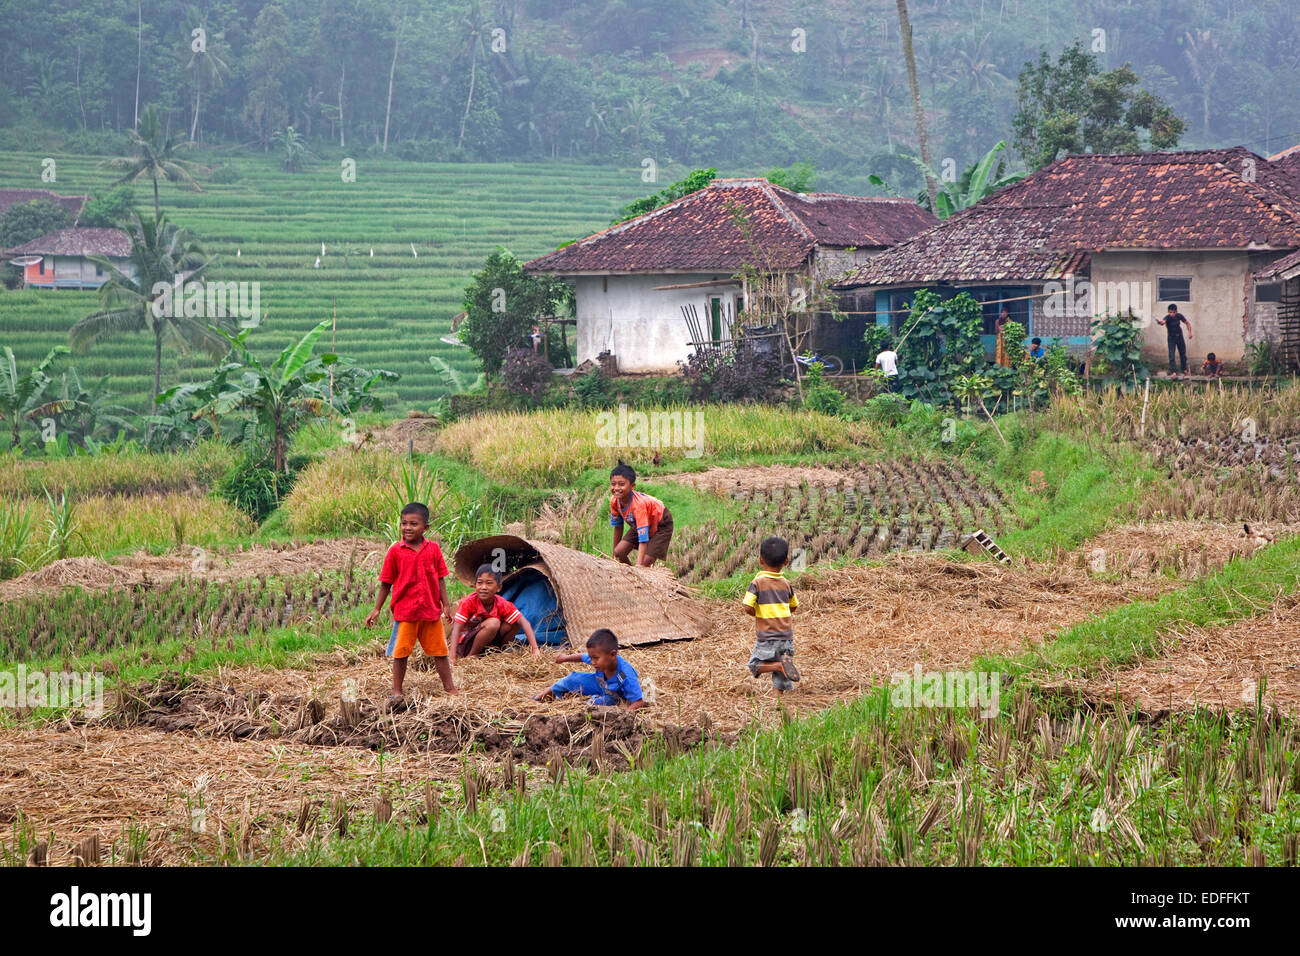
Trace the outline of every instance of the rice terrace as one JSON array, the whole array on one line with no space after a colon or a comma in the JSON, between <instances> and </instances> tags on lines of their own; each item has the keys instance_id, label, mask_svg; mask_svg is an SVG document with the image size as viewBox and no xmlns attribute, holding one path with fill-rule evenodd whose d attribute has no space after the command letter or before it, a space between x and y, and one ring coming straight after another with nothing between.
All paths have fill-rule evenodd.
<instances>
[{"instance_id":1,"label":"rice terrace","mask_svg":"<svg viewBox=\"0 0 1300 956\"><path fill-rule=\"evenodd\" d=\"M868 4L865 14L822 3L837 45L808 68L779 3L412 3L370 14L344 0L308 12L300 3L199 6L185 14L206 45L162 54L176 28L119 10L98 43L137 44L141 94L100 54L27 53L0 39L25 79L0 105L0 863L5 867L189 868L456 866L827 868L833 867L1160 868L1296 867L1300 850L1300 147L1243 143L1211 107L1209 74L1151 62L1171 103L1072 34L1020 43L1022 4ZM1251 51L1186 23L1187 58ZM965 50L968 19L1015 53ZM299 18L311 23L310 55L292 51ZM961 60L977 79L950 84L942 64ZM1122 309L1088 294L1131 286Z\"/></svg>"}]
</instances>

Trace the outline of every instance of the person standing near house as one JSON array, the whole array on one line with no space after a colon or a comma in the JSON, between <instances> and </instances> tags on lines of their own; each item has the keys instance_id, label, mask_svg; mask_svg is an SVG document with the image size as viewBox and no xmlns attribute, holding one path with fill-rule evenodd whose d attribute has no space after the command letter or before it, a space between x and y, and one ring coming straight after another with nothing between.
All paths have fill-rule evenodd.
<instances>
[{"instance_id":1,"label":"person standing near house","mask_svg":"<svg viewBox=\"0 0 1300 956\"><path fill-rule=\"evenodd\" d=\"M1179 373L1175 365L1175 354L1177 351L1182 375L1188 373L1188 367L1186 352L1186 345L1181 326L1185 324L1187 328L1187 338L1192 337L1192 329L1189 320L1179 312L1175 303L1170 303L1167 308L1167 315L1161 319L1157 320L1157 324L1166 326L1170 375L1176 379Z\"/></svg>"},{"instance_id":2,"label":"person standing near house","mask_svg":"<svg viewBox=\"0 0 1300 956\"><path fill-rule=\"evenodd\" d=\"M874 368L884 373L886 379L885 386L887 391L892 392L897 382L897 354L889 344L875 357Z\"/></svg>"},{"instance_id":3,"label":"person standing near house","mask_svg":"<svg viewBox=\"0 0 1300 956\"><path fill-rule=\"evenodd\" d=\"M995 363L1004 367L1011 367L1012 362L1004 340L1004 327L1011 318L1009 308L1004 304L1001 309L1000 313L995 325L996 338L995 355Z\"/></svg>"}]
</instances>

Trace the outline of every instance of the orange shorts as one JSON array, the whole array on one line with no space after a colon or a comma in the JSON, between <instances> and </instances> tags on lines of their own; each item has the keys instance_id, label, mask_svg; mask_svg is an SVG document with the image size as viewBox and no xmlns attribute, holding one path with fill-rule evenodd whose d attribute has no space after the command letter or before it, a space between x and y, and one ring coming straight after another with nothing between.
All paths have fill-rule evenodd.
<instances>
[{"instance_id":1,"label":"orange shorts","mask_svg":"<svg viewBox=\"0 0 1300 956\"><path fill-rule=\"evenodd\" d=\"M397 622L388 646L388 656L401 659L410 657L417 640L426 656L444 657L449 654L444 632L443 621L440 619L429 621Z\"/></svg>"}]
</instances>

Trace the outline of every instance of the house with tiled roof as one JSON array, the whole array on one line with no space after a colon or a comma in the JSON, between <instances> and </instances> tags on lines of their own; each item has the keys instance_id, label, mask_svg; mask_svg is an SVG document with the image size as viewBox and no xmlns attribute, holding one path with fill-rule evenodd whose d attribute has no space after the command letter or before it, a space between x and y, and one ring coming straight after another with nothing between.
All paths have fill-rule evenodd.
<instances>
[{"instance_id":1,"label":"house with tiled roof","mask_svg":"<svg viewBox=\"0 0 1300 956\"><path fill-rule=\"evenodd\" d=\"M75 227L64 228L6 250L5 255L12 263L23 268L24 286L31 288L99 289L108 279L107 271L90 257L102 257L127 274L131 274L131 241L126 233L117 228Z\"/></svg>"},{"instance_id":2,"label":"house with tiled roof","mask_svg":"<svg viewBox=\"0 0 1300 956\"><path fill-rule=\"evenodd\" d=\"M1084 154L1067 156L863 264L836 286L861 309L875 309L878 323L898 326L913 292L928 287L950 295L965 290L985 303L986 347L993 351L993 325L1003 304L1031 335L1082 347L1090 341L1089 327L1093 316L1132 311L1144 328L1144 356L1166 362L1165 330L1154 322L1171 302L1190 320L1193 332L1188 351L1198 356L1213 350L1223 361L1240 361L1248 342L1277 338L1279 306L1276 290L1256 279L1258 271L1300 247L1300 172L1237 147L1229 149L1108 155Z\"/></svg>"},{"instance_id":3,"label":"house with tiled roof","mask_svg":"<svg viewBox=\"0 0 1300 956\"><path fill-rule=\"evenodd\" d=\"M18 189L0 188L0 216L13 205L40 200L45 200L57 203L65 208L74 224L88 197L84 195L78 196L65 196L46 189Z\"/></svg>"},{"instance_id":4,"label":"house with tiled roof","mask_svg":"<svg viewBox=\"0 0 1300 956\"><path fill-rule=\"evenodd\" d=\"M759 179L718 179L705 188L524 264L530 274L552 274L573 281L576 295L577 359L580 363L608 351L625 371L673 371L692 351L684 309L698 315L706 338L725 338L724 325L744 321L746 302L759 292L749 287L752 270L782 277L803 302L818 302L821 287L877 254L938 221L910 200L793 192ZM811 323L807 346L833 351L839 343L860 344L866 319L832 322L828 315Z\"/></svg>"}]
</instances>

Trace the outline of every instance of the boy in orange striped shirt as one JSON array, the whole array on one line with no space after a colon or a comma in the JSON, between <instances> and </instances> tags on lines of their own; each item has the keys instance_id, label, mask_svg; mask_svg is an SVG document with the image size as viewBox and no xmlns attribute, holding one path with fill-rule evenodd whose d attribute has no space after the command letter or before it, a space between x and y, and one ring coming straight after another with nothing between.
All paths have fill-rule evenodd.
<instances>
[{"instance_id":1,"label":"boy in orange striped shirt","mask_svg":"<svg viewBox=\"0 0 1300 956\"><path fill-rule=\"evenodd\" d=\"M672 515L660 499L635 490L636 475L632 467L620 460L611 472L610 485L611 490L610 521L614 534L612 550L614 559L628 565L632 563L629 555L633 548L637 549L637 566L650 567L657 560L666 560L668 547L673 533Z\"/></svg>"}]
</instances>

